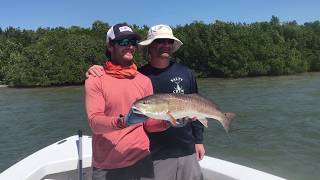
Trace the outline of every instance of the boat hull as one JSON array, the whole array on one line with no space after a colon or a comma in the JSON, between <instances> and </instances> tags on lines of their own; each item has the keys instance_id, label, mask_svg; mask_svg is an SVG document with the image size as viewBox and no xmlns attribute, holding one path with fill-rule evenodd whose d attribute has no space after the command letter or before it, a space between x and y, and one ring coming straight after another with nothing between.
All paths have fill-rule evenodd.
<instances>
[{"instance_id":1,"label":"boat hull","mask_svg":"<svg viewBox=\"0 0 320 180\"><path fill-rule=\"evenodd\" d=\"M79 180L78 164L79 145L78 136L71 136L46 147L34 153L5 170L0 175L0 180ZM286 179L254 169L226 161L206 156L199 162L203 173L206 180L250 180L284 180ZM90 180L92 176L91 159L92 152L91 149L91 136L82 136L82 155L83 179Z\"/></svg>"}]
</instances>

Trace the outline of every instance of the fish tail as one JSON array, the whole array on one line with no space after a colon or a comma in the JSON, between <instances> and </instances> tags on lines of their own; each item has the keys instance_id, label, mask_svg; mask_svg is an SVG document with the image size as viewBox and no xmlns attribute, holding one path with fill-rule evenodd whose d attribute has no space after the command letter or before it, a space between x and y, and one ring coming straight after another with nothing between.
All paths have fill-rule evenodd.
<instances>
[{"instance_id":1,"label":"fish tail","mask_svg":"<svg viewBox=\"0 0 320 180\"><path fill-rule=\"evenodd\" d=\"M221 122L226 132L228 133L230 126L231 122L232 122L236 115L235 113L226 112L225 114L224 112L225 118L224 117L222 122L221 120Z\"/></svg>"}]
</instances>

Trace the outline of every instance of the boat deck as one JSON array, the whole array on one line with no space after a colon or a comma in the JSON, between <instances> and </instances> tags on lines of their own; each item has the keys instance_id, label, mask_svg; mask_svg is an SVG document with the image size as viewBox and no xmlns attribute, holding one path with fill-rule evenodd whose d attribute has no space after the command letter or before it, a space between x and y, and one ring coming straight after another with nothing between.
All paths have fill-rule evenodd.
<instances>
[{"instance_id":1,"label":"boat deck","mask_svg":"<svg viewBox=\"0 0 320 180\"><path fill-rule=\"evenodd\" d=\"M64 139L46 147L34 153L15 164L0 174L0 180L78 180L78 163L79 145L78 136L71 136L71 137ZM202 169L205 179L210 180L264 180L285 180L285 179L258 170L222 160L206 156L199 162ZM91 136L82 136L82 163L84 179L91 180L92 171L91 170Z\"/></svg>"}]
</instances>

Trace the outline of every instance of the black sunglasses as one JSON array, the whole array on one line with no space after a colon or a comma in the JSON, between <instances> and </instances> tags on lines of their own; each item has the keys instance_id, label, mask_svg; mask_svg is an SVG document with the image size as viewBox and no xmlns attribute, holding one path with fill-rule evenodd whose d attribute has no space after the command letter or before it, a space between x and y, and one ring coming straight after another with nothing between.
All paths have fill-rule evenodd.
<instances>
[{"instance_id":1,"label":"black sunglasses","mask_svg":"<svg viewBox=\"0 0 320 180\"><path fill-rule=\"evenodd\" d=\"M127 45L137 46L138 42L139 41L135 39L131 39L123 38L125 39L121 39L114 41L120 46L129 46Z\"/></svg>"},{"instance_id":2,"label":"black sunglasses","mask_svg":"<svg viewBox=\"0 0 320 180\"><path fill-rule=\"evenodd\" d=\"M154 41L155 43L164 44L164 43L173 44L174 43L174 39L162 38L158 38L160 39L155 39Z\"/></svg>"}]
</instances>

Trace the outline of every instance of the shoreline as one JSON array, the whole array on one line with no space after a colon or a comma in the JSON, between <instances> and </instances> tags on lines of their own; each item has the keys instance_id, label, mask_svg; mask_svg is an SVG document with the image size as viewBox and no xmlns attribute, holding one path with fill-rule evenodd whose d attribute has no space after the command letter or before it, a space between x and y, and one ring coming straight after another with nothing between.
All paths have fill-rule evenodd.
<instances>
[{"instance_id":1,"label":"shoreline","mask_svg":"<svg viewBox=\"0 0 320 180\"><path fill-rule=\"evenodd\" d=\"M251 78L249 79L258 78L267 78L284 77L297 76L309 74L320 74L320 72L305 72L301 73L286 75L268 76L251 76L235 78L231 78L215 77L197 77L197 80L212 79L222 79L226 80L235 79L244 79ZM69 84L65 83L67 84L44 86L11 86L3 84L0 84L0 88L9 88L18 89L27 88L25 89L34 88L52 88L63 87L78 86L82 86L85 84L83 83L79 83Z\"/></svg>"}]
</instances>

